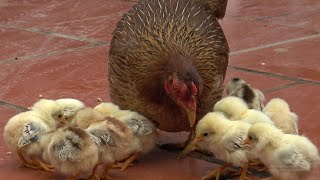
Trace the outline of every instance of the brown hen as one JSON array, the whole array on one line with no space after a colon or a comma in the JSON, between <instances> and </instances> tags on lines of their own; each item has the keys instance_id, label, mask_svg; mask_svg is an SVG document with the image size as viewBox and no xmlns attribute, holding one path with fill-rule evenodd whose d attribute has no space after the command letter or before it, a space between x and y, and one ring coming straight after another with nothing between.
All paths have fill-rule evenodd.
<instances>
[{"instance_id":1,"label":"brown hen","mask_svg":"<svg viewBox=\"0 0 320 180\"><path fill-rule=\"evenodd\" d=\"M217 19L224 16L228 0L141 0L119 21L114 31L110 49L109 70L109 78L110 94L112 101L122 109L129 109L138 112L154 122L159 129L170 132L190 131L196 122L204 116L222 96L224 79L228 62L229 49L226 39Z\"/></svg>"}]
</instances>

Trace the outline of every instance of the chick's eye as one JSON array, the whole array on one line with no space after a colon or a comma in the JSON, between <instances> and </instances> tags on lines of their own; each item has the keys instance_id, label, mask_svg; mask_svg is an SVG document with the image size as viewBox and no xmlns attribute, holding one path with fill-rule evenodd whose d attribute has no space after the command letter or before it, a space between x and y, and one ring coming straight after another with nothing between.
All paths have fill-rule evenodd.
<instances>
[{"instance_id":1,"label":"chick's eye","mask_svg":"<svg viewBox=\"0 0 320 180\"><path fill-rule=\"evenodd\" d=\"M62 116L63 115L59 114L58 117L61 118Z\"/></svg>"},{"instance_id":2,"label":"chick's eye","mask_svg":"<svg viewBox=\"0 0 320 180\"><path fill-rule=\"evenodd\" d=\"M204 137L208 136L208 133L204 133L203 136L206 136Z\"/></svg>"},{"instance_id":3,"label":"chick's eye","mask_svg":"<svg viewBox=\"0 0 320 180\"><path fill-rule=\"evenodd\" d=\"M249 139L252 140L252 136L249 136Z\"/></svg>"}]
</instances>

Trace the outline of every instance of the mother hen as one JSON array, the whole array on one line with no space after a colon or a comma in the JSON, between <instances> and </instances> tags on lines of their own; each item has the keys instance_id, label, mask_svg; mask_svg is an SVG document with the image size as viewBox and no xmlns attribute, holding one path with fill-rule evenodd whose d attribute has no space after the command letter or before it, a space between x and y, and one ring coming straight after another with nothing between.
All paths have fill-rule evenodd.
<instances>
[{"instance_id":1,"label":"mother hen","mask_svg":"<svg viewBox=\"0 0 320 180\"><path fill-rule=\"evenodd\" d=\"M109 55L109 83L111 100L122 109L129 109L140 113L155 123L159 129L170 132L190 131L194 132L195 123L211 110L214 105L222 96L224 79L228 62L229 49L226 39L217 19L224 17L227 4L227 0L140 0L118 23L113 33Z\"/></svg>"}]
</instances>

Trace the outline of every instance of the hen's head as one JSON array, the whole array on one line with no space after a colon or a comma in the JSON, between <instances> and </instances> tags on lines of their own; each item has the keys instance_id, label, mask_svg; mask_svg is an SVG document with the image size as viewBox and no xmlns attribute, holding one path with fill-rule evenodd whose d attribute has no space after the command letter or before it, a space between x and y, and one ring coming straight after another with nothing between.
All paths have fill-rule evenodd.
<instances>
[{"instance_id":1,"label":"hen's head","mask_svg":"<svg viewBox=\"0 0 320 180\"><path fill-rule=\"evenodd\" d=\"M164 79L164 88L167 95L181 108L185 111L188 117L190 124L190 128L195 124L196 114L197 103L198 99L197 98L201 95L202 89L203 84L200 76L196 70L192 63L192 59L189 58L182 54L178 53L178 55L172 57L169 62L170 62L169 68L170 68L168 76Z\"/></svg>"}]
</instances>

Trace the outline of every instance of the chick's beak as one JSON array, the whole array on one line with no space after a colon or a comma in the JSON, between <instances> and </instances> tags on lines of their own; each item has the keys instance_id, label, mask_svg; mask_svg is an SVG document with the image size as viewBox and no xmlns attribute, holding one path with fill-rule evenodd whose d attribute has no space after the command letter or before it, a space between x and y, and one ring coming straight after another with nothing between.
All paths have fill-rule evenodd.
<instances>
[{"instance_id":1,"label":"chick's beak","mask_svg":"<svg viewBox=\"0 0 320 180\"><path fill-rule=\"evenodd\" d=\"M243 142L244 145L250 145L251 142L249 138L246 138Z\"/></svg>"}]
</instances>

